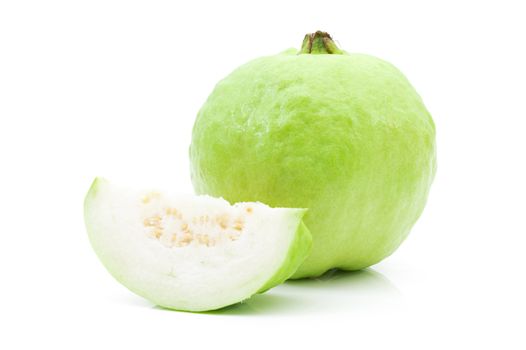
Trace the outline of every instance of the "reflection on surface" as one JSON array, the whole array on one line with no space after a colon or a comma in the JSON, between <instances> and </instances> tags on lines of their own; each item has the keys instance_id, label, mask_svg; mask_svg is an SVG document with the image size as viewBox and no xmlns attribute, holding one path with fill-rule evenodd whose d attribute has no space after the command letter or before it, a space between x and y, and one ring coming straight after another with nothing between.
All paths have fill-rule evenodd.
<instances>
[{"instance_id":1,"label":"reflection on surface","mask_svg":"<svg viewBox=\"0 0 526 350\"><path fill-rule=\"evenodd\" d=\"M369 313L377 311L384 311L403 306L403 296L393 283L382 274L370 268L365 270L355 271L350 271L331 270L319 277L296 280L290 280L262 294L258 294L243 302L222 309L203 313L213 315L240 315L249 316L309 314L336 313L341 312ZM152 307L148 301L130 294L124 302L129 305L145 307ZM152 306L158 310L168 311L170 310L157 306Z\"/></svg>"},{"instance_id":2,"label":"reflection on surface","mask_svg":"<svg viewBox=\"0 0 526 350\"><path fill-rule=\"evenodd\" d=\"M260 315L270 314L274 315L276 314L285 313L293 308L295 303L297 304L298 300L289 296L268 292L267 293L254 295L253 297L241 303L236 304L217 310L206 312L206 314L229 315ZM296 305L297 308L302 305Z\"/></svg>"},{"instance_id":3,"label":"reflection on surface","mask_svg":"<svg viewBox=\"0 0 526 350\"><path fill-rule=\"evenodd\" d=\"M308 279L291 280L286 282L287 285L296 286L300 286L303 288L338 289L344 286L351 286L354 288L366 289L370 291L389 291L399 293L395 286L382 274L372 269L368 268L363 270L355 271L344 271L335 269L330 270L320 277Z\"/></svg>"},{"instance_id":4,"label":"reflection on surface","mask_svg":"<svg viewBox=\"0 0 526 350\"><path fill-rule=\"evenodd\" d=\"M257 295L242 303L208 313L210 314L231 315L250 315L314 313L332 313L342 311L352 311L361 312L396 307L400 305L403 299L401 294L398 290L385 276L371 269L350 272L337 270L331 270L318 278L295 280L291 280L261 295Z\"/></svg>"}]
</instances>

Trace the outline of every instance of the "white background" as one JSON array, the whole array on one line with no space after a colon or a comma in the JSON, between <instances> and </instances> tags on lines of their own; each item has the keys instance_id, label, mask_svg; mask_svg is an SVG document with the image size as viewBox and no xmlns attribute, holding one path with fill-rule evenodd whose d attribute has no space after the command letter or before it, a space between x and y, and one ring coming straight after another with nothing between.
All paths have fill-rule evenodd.
<instances>
[{"instance_id":1,"label":"white background","mask_svg":"<svg viewBox=\"0 0 526 350\"><path fill-rule=\"evenodd\" d=\"M208 346L221 348L426 349L524 349L526 345L526 230L525 217L526 90L525 11L518 1L429 2L419 1L219 1L1 1L0 6L0 199L2 223L0 242L0 349L182 349ZM82 217L82 199L95 175L102 175L118 181L144 182L192 193L189 175L188 150L194 116L217 81L247 60L299 46L305 33L320 29L329 31L344 50L378 55L398 66L418 89L437 124L438 172L425 212L402 247L390 258L364 272L332 274L319 279L289 282L239 305L209 315L165 311L134 295L113 280L98 261L87 240Z\"/></svg>"}]
</instances>

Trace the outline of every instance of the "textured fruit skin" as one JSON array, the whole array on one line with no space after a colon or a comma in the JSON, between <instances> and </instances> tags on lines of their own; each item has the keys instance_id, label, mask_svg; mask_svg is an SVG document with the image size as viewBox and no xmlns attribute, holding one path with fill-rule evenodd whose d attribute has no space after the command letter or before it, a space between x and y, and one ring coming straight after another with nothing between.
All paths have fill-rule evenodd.
<instances>
[{"instance_id":1,"label":"textured fruit skin","mask_svg":"<svg viewBox=\"0 0 526 350\"><path fill-rule=\"evenodd\" d=\"M257 59L242 66L219 82L199 112L194 127L190 153L192 182L197 193L223 197L231 202L260 201L272 206L310 208L303 220L313 235L312 253L292 277L299 278L319 275L331 268L357 270L375 264L394 252L406 237L423 210L436 169L435 126L420 97L400 71L385 61L364 54L322 55L297 54L294 49L281 54Z\"/></svg>"}]
</instances>

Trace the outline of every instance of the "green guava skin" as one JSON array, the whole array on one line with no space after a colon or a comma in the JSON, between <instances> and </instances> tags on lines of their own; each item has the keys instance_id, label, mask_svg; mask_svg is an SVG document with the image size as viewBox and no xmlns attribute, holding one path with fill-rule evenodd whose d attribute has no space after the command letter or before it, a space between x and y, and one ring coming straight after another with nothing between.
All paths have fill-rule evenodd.
<instances>
[{"instance_id":1,"label":"green guava skin","mask_svg":"<svg viewBox=\"0 0 526 350\"><path fill-rule=\"evenodd\" d=\"M365 54L298 54L297 50L289 50L280 54L256 59L240 67L219 82L199 112L194 126L190 151L192 181L196 192L224 198L230 202L260 201L274 207L293 207L310 208L303 220L313 235L312 252L291 278L316 277L330 269L359 270L377 263L394 252L406 237L423 210L436 169L435 126L419 95L400 71L387 62Z\"/></svg>"}]
</instances>

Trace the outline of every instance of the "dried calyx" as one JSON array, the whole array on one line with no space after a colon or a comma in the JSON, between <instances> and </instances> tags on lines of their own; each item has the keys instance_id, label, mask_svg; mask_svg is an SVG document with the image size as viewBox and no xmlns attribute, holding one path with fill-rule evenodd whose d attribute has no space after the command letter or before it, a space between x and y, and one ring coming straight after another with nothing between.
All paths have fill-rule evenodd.
<instances>
[{"instance_id":1,"label":"dried calyx","mask_svg":"<svg viewBox=\"0 0 526 350\"><path fill-rule=\"evenodd\" d=\"M339 49L330 36L327 32L317 31L314 33L306 34L302 44L299 54L343 54L343 51Z\"/></svg>"}]
</instances>

